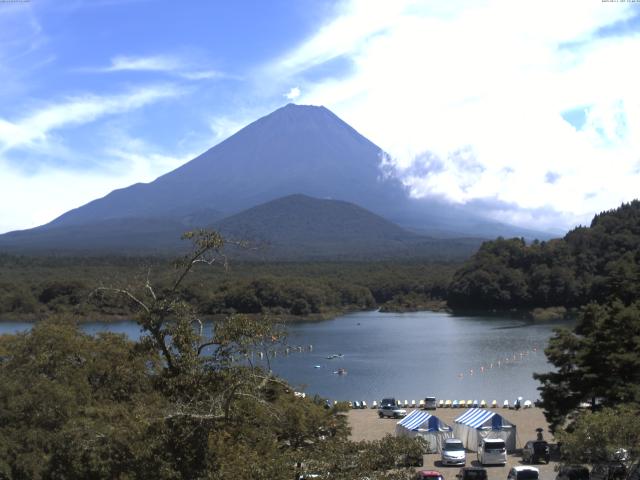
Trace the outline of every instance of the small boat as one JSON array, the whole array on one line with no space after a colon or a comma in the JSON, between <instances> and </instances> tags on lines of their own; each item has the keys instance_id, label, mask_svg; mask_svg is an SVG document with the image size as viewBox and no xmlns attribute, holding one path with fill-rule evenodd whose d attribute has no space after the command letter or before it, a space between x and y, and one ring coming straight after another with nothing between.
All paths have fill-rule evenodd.
<instances>
[{"instance_id":1,"label":"small boat","mask_svg":"<svg viewBox=\"0 0 640 480\"><path fill-rule=\"evenodd\" d=\"M523 408L532 408L532 402L530 400L526 400L524 403Z\"/></svg>"},{"instance_id":2,"label":"small boat","mask_svg":"<svg viewBox=\"0 0 640 480\"><path fill-rule=\"evenodd\" d=\"M444 406L444 400L440 399L438 403L438 407L441 408L445 407Z\"/></svg>"},{"instance_id":3,"label":"small boat","mask_svg":"<svg viewBox=\"0 0 640 480\"><path fill-rule=\"evenodd\" d=\"M471 408L473 403L472 400L467 400L466 405L467 408Z\"/></svg>"},{"instance_id":4,"label":"small boat","mask_svg":"<svg viewBox=\"0 0 640 480\"><path fill-rule=\"evenodd\" d=\"M480 404L480 408L486 408L487 406L487 404L485 400L481 400Z\"/></svg>"},{"instance_id":5,"label":"small boat","mask_svg":"<svg viewBox=\"0 0 640 480\"><path fill-rule=\"evenodd\" d=\"M347 373L346 369L342 368L340 368L332 373L342 375L348 374Z\"/></svg>"},{"instance_id":6,"label":"small boat","mask_svg":"<svg viewBox=\"0 0 640 480\"><path fill-rule=\"evenodd\" d=\"M367 408L367 404L366 401L363 400L361 403L361 408L365 409Z\"/></svg>"},{"instance_id":7,"label":"small boat","mask_svg":"<svg viewBox=\"0 0 640 480\"><path fill-rule=\"evenodd\" d=\"M457 406L460 408L465 408L466 406L466 402L465 400L461 400L457 402L458 404Z\"/></svg>"},{"instance_id":8,"label":"small boat","mask_svg":"<svg viewBox=\"0 0 640 480\"><path fill-rule=\"evenodd\" d=\"M509 402L508 400L504 400L503 404L503 408L509 408Z\"/></svg>"},{"instance_id":9,"label":"small boat","mask_svg":"<svg viewBox=\"0 0 640 480\"><path fill-rule=\"evenodd\" d=\"M419 406L420 408L424 408L425 404L424 400L421 399L419 402Z\"/></svg>"},{"instance_id":10,"label":"small boat","mask_svg":"<svg viewBox=\"0 0 640 480\"><path fill-rule=\"evenodd\" d=\"M409 407L409 403L405 398L404 403L404 408L408 408Z\"/></svg>"},{"instance_id":11,"label":"small boat","mask_svg":"<svg viewBox=\"0 0 640 480\"><path fill-rule=\"evenodd\" d=\"M459 407L459 403L458 400L453 400L451 404L451 408L457 408Z\"/></svg>"},{"instance_id":12,"label":"small boat","mask_svg":"<svg viewBox=\"0 0 640 480\"><path fill-rule=\"evenodd\" d=\"M321 368L321 365L316 365L313 367L317 369Z\"/></svg>"},{"instance_id":13,"label":"small boat","mask_svg":"<svg viewBox=\"0 0 640 480\"><path fill-rule=\"evenodd\" d=\"M372 404L371 408L374 409L376 409L378 406L378 404L376 400L375 399L372 403Z\"/></svg>"},{"instance_id":14,"label":"small boat","mask_svg":"<svg viewBox=\"0 0 640 480\"><path fill-rule=\"evenodd\" d=\"M479 403L478 400L473 400L472 405L473 408L477 408L479 407Z\"/></svg>"},{"instance_id":15,"label":"small boat","mask_svg":"<svg viewBox=\"0 0 640 480\"><path fill-rule=\"evenodd\" d=\"M451 400L446 400L444 404L445 409L446 408L450 408L452 405L452 404Z\"/></svg>"},{"instance_id":16,"label":"small boat","mask_svg":"<svg viewBox=\"0 0 640 480\"><path fill-rule=\"evenodd\" d=\"M396 402L396 406L398 407L402 407L402 403L401 400L397 400Z\"/></svg>"},{"instance_id":17,"label":"small boat","mask_svg":"<svg viewBox=\"0 0 640 480\"><path fill-rule=\"evenodd\" d=\"M333 354L329 355L325 358L327 359L331 359L338 358L338 355L336 354Z\"/></svg>"},{"instance_id":18,"label":"small boat","mask_svg":"<svg viewBox=\"0 0 640 480\"><path fill-rule=\"evenodd\" d=\"M353 404L351 400L350 402L349 400L348 405L350 409L353 408Z\"/></svg>"},{"instance_id":19,"label":"small boat","mask_svg":"<svg viewBox=\"0 0 640 480\"><path fill-rule=\"evenodd\" d=\"M411 405L410 403L411 408L416 408L416 402L415 400L411 400Z\"/></svg>"},{"instance_id":20,"label":"small boat","mask_svg":"<svg viewBox=\"0 0 640 480\"><path fill-rule=\"evenodd\" d=\"M359 401L354 401L353 406L354 409L360 409L360 405Z\"/></svg>"},{"instance_id":21,"label":"small boat","mask_svg":"<svg viewBox=\"0 0 640 480\"><path fill-rule=\"evenodd\" d=\"M497 400L494 399L491 404L491 408L497 408Z\"/></svg>"}]
</instances>

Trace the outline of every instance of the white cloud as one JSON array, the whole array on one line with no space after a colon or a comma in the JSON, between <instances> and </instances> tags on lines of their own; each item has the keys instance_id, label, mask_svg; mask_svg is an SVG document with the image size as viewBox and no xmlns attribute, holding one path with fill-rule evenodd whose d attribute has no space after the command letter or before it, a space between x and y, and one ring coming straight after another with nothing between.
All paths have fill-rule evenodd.
<instances>
[{"instance_id":1,"label":"white cloud","mask_svg":"<svg viewBox=\"0 0 640 480\"><path fill-rule=\"evenodd\" d=\"M123 131L111 131L110 140L103 151L93 153L102 164L100 169L77 171L54 166L27 173L0 158L0 234L11 230L31 228L47 223L65 212L108 194L115 189L123 188L135 183L152 181L161 175L182 165L202 152L193 148L175 155L163 153L156 147L140 139L130 137ZM21 199L17 203L11 199Z\"/></svg>"},{"instance_id":2,"label":"white cloud","mask_svg":"<svg viewBox=\"0 0 640 480\"><path fill-rule=\"evenodd\" d=\"M24 148L32 148L47 142L50 132L70 126L89 123L107 115L119 114L140 108L163 99L175 97L181 94L178 89L170 85L139 88L123 94L107 96L89 95L70 97L61 102L47 105L36 111L32 112L18 121L10 121L0 117L0 153L19 147Z\"/></svg>"},{"instance_id":3,"label":"white cloud","mask_svg":"<svg viewBox=\"0 0 640 480\"><path fill-rule=\"evenodd\" d=\"M101 70L106 72L129 71L172 71L180 69L184 67L181 61L174 57L157 55L159 56L140 57L122 56L117 56L111 59L111 65Z\"/></svg>"},{"instance_id":4,"label":"white cloud","mask_svg":"<svg viewBox=\"0 0 640 480\"><path fill-rule=\"evenodd\" d=\"M228 74L217 70L205 68L203 69L201 63L176 56L170 55L157 55L137 57L133 56L120 55L112 58L109 66L96 68L82 68L77 71L92 73L131 72L144 72L165 73L189 80L207 80L225 78L239 79L237 76Z\"/></svg>"},{"instance_id":5,"label":"white cloud","mask_svg":"<svg viewBox=\"0 0 640 480\"><path fill-rule=\"evenodd\" d=\"M630 17L634 11L623 5L579 0L527 2L488 0L481 2L458 2L445 5L417 1L391 2L352 1L345 5L340 16L320 29L316 35L270 65L275 77L292 82L307 70L339 56L348 56L354 68L342 78L316 81L307 77L301 103L324 104L390 153L416 195L441 195L459 204L481 199L494 199L529 210L556 211L557 224L566 226L596 211L611 208L638 195L640 150L640 73L630 62L640 50L640 35L600 38L593 36L599 28ZM414 161L427 151L442 160L442 169L415 176ZM567 123L560 114L576 108L587 109L587 122L580 130ZM551 212L544 221L530 216L496 210L489 213L505 221L529 221L547 225ZM455 153L465 150L481 168L471 169ZM548 171L558 174L554 183L546 182Z\"/></svg>"},{"instance_id":6,"label":"white cloud","mask_svg":"<svg viewBox=\"0 0 640 480\"><path fill-rule=\"evenodd\" d=\"M301 94L301 90L297 87L293 87L284 95L287 99L292 100L294 100L298 98Z\"/></svg>"}]
</instances>

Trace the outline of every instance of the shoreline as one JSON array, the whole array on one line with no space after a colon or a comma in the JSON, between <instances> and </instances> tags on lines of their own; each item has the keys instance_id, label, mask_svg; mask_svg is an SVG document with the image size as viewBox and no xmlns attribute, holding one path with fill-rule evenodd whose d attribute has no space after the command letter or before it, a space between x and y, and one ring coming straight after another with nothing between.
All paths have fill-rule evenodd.
<instances>
[{"instance_id":1,"label":"shoreline","mask_svg":"<svg viewBox=\"0 0 640 480\"><path fill-rule=\"evenodd\" d=\"M445 313L458 317L497 317L536 323L563 321L569 324L574 317L576 311L562 307L554 307L526 309L496 310L497 309L481 310L451 309L445 301L436 300L423 304L404 307L390 308L384 304L375 308L349 309L316 313L305 315L258 313L223 313L201 316L204 321L214 321L233 315L244 315L255 318L266 317L271 319L278 323L310 323L326 321L350 314L377 311L384 313L415 313L422 312ZM74 319L78 324L93 323L117 323L127 321L135 321L135 314L127 315L100 315L93 312L88 315L80 315L69 312L61 314ZM56 314L45 313L41 314L32 313L26 314L0 313L0 323L36 323Z\"/></svg>"}]
</instances>

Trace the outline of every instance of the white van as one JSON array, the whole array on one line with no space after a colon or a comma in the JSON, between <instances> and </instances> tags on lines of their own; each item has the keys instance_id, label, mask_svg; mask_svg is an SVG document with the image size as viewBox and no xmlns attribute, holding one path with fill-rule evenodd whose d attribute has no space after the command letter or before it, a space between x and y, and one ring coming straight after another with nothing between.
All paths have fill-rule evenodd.
<instances>
[{"instance_id":1,"label":"white van","mask_svg":"<svg viewBox=\"0 0 640 480\"><path fill-rule=\"evenodd\" d=\"M481 465L498 464L506 465L507 459L506 445L504 440L500 439L494 439L486 438L480 440L478 447L478 451L477 455L478 461Z\"/></svg>"}]
</instances>

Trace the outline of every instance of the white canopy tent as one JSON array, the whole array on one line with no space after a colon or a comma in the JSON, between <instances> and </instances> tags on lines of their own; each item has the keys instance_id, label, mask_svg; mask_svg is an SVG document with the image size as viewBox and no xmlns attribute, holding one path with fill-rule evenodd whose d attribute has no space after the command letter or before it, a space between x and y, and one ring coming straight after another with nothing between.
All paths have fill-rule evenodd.
<instances>
[{"instance_id":1,"label":"white canopy tent","mask_svg":"<svg viewBox=\"0 0 640 480\"><path fill-rule=\"evenodd\" d=\"M467 450L477 451L479 442L483 438L498 438L504 440L508 452L513 452L516 447L516 426L512 424L503 417L494 411L479 408L475 408L467 411L462 415L455 419L454 428L455 437L460 439Z\"/></svg>"},{"instance_id":2,"label":"white canopy tent","mask_svg":"<svg viewBox=\"0 0 640 480\"><path fill-rule=\"evenodd\" d=\"M397 436L422 437L429 443L429 453L441 452L445 438L453 438L453 432L452 428L443 422L437 417L432 415L425 411L421 410L415 410L396 424L396 432Z\"/></svg>"}]
</instances>

